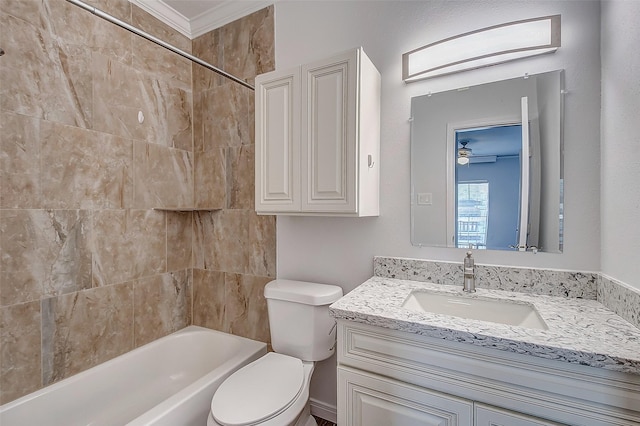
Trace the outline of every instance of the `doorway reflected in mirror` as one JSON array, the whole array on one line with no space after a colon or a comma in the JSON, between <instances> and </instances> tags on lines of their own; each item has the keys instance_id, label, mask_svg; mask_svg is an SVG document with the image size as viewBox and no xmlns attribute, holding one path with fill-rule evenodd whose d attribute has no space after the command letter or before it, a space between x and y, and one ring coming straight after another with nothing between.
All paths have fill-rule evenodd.
<instances>
[{"instance_id":1,"label":"doorway reflected in mirror","mask_svg":"<svg viewBox=\"0 0 640 426\"><path fill-rule=\"evenodd\" d=\"M454 143L458 148L458 159L455 166L455 184L450 187L457 192L448 196L455 199L455 240L457 248L496 249L506 250L518 244L520 219L522 206L529 206L529 200L521 200L522 197L529 197L529 190L522 188L523 180L521 175L522 129L521 124L513 124L456 130ZM460 158L466 159L461 165Z\"/></svg>"}]
</instances>

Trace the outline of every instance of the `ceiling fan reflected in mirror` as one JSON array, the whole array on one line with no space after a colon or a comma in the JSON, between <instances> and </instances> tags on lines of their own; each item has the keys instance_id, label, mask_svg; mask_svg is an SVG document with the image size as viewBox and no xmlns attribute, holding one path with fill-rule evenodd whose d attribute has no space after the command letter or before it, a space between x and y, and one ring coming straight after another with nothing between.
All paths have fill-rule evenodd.
<instances>
[{"instance_id":1,"label":"ceiling fan reflected in mirror","mask_svg":"<svg viewBox=\"0 0 640 426\"><path fill-rule=\"evenodd\" d=\"M469 141L460 141L460 145L462 145L458 150L457 163L460 165L467 165L470 161L469 157L473 154L471 149L466 147Z\"/></svg>"}]
</instances>

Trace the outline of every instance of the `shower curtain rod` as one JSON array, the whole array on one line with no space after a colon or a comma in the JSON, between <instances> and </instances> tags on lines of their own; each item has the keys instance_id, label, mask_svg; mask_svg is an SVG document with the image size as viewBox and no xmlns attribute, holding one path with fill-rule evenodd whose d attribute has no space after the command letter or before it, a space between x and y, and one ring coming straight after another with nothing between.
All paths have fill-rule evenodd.
<instances>
[{"instance_id":1,"label":"shower curtain rod","mask_svg":"<svg viewBox=\"0 0 640 426\"><path fill-rule=\"evenodd\" d=\"M238 78L178 48L119 19L101 10L87 4L80 0L66 0L69 2L88 11L97 16L118 26L131 32L167 49L208 69L217 73L227 78L252 90L255 90L253 86Z\"/></svg>"}]
</instances>

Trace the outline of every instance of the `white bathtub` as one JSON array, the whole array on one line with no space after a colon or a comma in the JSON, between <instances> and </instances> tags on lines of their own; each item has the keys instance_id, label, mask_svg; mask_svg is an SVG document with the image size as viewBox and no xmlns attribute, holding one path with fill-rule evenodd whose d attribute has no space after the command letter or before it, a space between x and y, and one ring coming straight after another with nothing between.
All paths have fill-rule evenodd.
<instances>
[{"instance_id":1,"label":"white bathtub","mask_svg":"<svg viewBox=\"0 0 640 426\"><path fill-rule=\"evenodd\" d=\"M180 426L185 425L206 425L212 396L224 379L237 369L266 354L266 344L259 342L195 326L191 326L143 346L123 355L9 403L0 407L0 426L27 425L68 426L79 425L106 426L129 425L133 426L150 425Z\"/></svg>"}]
</instances>

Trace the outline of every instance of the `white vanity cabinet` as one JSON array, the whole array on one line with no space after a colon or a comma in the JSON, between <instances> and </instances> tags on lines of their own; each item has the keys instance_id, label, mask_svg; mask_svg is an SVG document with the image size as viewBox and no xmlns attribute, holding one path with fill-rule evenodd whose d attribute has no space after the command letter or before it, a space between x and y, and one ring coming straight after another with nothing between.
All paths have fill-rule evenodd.
<instances>
[{"instance_id":1,"label":"white vanity cabinet","mask_svg":"<svg viewBox=\"0 0 640 426\"><path fill-rule=\"evenodd\" d=\"M278 70L256 77L255 103L256 108L255 183L256 211L261 214L279 214L345 216L377 216L379 212L379 161L381 77L378 71L362 49L358 48L315 62L286 70Z\"/></svg>"},{"instance_id":2,"label":"white vanity cabinet","mask_svg":"<svg viewBox=\"0 0 640 426\"><path fill-rule=\"evenodd\" d=\"M471 425L473 417L473 402L441 393L435 392L374 374L369 372L356 370L341 366L338 370L338 381L342 403L339 407L338 425L370 426L407 425L442 426Z\"/></svg>"},{"instance_id":3,"label":"white vanity cabinet","mask_svg":"<svg viewBox=\"0 0 640 426\"><path fill-rule=\"evenodd\" d=\"M528 356L356 323L340 319L338 325L338 425L343 426L384 426L443 425L477 426L590 425L640 425L640 378L636 375Z\"/></svg>"}]
</instances>

